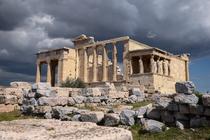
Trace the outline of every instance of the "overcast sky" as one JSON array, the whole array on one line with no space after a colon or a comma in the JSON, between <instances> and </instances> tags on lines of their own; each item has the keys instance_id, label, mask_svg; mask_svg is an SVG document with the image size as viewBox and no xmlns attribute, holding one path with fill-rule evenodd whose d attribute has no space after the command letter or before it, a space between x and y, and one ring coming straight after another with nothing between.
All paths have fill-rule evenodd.
<instances>
[{"instance_id":1,"label":"overcast sky","mask_svg":"<svg viewBox=\"0 0 210 140\"><path fill-rule=\"evenodd\" d=\"M210 0L0 0L0 84L7 84L11 81L17 80L34 81L35 69L35 54L38 50L42 50L48 48L56 48L66 46L71 47L72 43L70 39L81 34L94 35L96 40L101 40L126 35L140 42L166 50L175 54L180 53L191 53L191 59L190 68L191 74L191 78L196 84L199 90L204 91L210 90L210 13Z\"/></svg>"}]
</instances>

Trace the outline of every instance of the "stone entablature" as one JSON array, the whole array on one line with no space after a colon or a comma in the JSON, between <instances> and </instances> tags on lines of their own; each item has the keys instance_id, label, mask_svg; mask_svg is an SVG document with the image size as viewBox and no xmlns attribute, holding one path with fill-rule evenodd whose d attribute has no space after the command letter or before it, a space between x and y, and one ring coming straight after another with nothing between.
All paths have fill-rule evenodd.
<instances>
[{"instance_id":1,"label":"stone entablature","mask_svg":"<svg viewBox=\"0 0 210 140\"><path fill-rule=\"evenodd\" d=\"M48 64L47 77L47 82L51 83L52 86L59 85L69 77L74 79L79 78L85 82L88 86L96 85L100 85L106 82L120 83L121 82L127 85L138 86L145 86L153 91L158 91L166 93L175 91L175 82L180 81L185 81L189 80L189 70L188 65L189 59L187 54L181 55L174 55L160 49L149 46L133 40L127 36L101 41L94 41L94 37L89 37L85 35L82 35L77 37L72 40L74 44L74 48L64 48L46 51L37 53L37 71L36 82L40 82L40 65L44 63ZM57 73L56 71L56 66L58 68ZM55 78L56 73L58 78Z\"/></svg>"}]
</instances>

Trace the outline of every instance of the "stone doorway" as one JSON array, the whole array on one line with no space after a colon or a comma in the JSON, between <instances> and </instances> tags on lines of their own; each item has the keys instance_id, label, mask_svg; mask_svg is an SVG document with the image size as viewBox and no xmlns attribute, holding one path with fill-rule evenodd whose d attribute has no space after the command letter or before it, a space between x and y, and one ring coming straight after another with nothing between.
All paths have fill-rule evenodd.
<instances>
[{"instance_id":1,"label":"stone doorway","mask_svg":"<svg viewBox=\"0 0 210 140\"><path fill-rule=\"evenodd\" d=\"M50 64L51 63L50 67L51 65L51 78L52 76L51 80L51 84L52 86L56 86L58 83L58 60L51 60Z\"/></svg>"}]
</instances>

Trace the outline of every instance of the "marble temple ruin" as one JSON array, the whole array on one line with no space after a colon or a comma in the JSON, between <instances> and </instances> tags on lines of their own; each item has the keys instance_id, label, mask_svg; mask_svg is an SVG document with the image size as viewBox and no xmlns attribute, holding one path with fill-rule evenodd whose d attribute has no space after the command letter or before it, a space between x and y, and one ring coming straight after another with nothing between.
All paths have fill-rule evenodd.
<instances>
[{"instance_id":1,"label":"marble temple ruin","mask_svg":"<svg viewBox=\"0 0 210 140\"><path fill-rule=\"evenodd\" d=\"M127 36L101 41L94 41L94 37L89 37L85 35L81 35L71 40L74 42L74 48L65 47L57 49L42 51L37 53L37 66L36 83L41 81L42 64L47 64L47 68L46 81L50 83L53 86L58 86L68 78L74 79L79 78L85 82L85 84L91 87L104 85L107 82L114 83L115 86L119 86L123 85L135 87L142 87L149 92L173 93L175 92L175 83L177 82L189 80L189 54L175 55L154 47L149 46L133 40Z\"/></svg>"}]
</instances>

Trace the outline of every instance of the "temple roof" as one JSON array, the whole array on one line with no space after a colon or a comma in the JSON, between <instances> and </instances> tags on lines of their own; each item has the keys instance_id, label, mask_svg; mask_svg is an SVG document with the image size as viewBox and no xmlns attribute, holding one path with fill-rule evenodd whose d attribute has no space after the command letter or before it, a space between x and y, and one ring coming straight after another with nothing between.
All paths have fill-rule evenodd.
<instances>
[{"instance_id":1,"label":"temple roof","mask_svg":"<svg viewBox=\"0 0 210 140\"><path fill-rule=\"evenodd\" d=\"M65 50L63 51L68 50L73 48L63 47L61 48L50 49L46 50L40 51L37 53L36 54L36 55L46 53L56 51L63 50Z\"/></svg>"}]
</instances>

